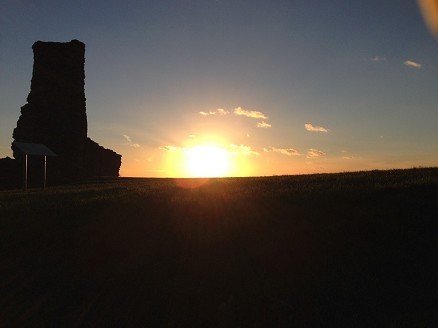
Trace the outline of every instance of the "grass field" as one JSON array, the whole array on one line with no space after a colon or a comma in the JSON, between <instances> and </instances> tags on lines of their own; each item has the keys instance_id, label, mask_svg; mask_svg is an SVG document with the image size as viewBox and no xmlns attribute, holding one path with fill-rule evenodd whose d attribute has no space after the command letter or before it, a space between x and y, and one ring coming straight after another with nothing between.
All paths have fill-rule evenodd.
<instances>
[{"instance_id":1,"label":"grass field","mask_svg":"<svg viewBox=\"0 0 438 328\"><path fill-rule=\"evenodd\" d=\"M295 176L212 179L208 180L132 179L103 180L74 185L50 187L45 191L0 191L0 326L80 326L205 327L438 327L438 221L438 168L417 169Z\"/></svg>"}]
</instances>

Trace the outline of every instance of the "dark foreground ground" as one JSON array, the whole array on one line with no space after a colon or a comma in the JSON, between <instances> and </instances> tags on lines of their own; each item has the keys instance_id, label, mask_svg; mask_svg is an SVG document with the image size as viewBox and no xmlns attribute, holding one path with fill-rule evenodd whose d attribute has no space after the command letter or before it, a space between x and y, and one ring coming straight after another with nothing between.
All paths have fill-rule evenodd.
<instances>
[{"instance_id":1,"label":"dark foreground ground","mask_svg":"<svg viewBox=\"0 0 438 328\"><path fill-rule=\"evenodd\" d=\"M40 190L0 192L0 326L53 326L244 327L438 327L438 168L287 177L214 179L197 188L182 188L181 184L196 184L195 180L176 181L171 179L122 179Z\"/></svg>"}]
</instances>

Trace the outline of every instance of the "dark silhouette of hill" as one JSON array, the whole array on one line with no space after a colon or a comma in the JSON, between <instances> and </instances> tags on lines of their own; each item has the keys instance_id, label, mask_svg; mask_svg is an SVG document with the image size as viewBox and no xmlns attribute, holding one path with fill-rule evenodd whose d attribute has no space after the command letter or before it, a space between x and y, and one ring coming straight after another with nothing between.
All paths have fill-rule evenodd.
<instances>
[{"instance_id":1,"label":"dark silhouette of hill","mask_svg":"<svg viewBox=\"0 0 438 328\"><path fill-rule=\"evenodd\" d=\"M56 158L50 158L49 181L56 181L75 180L97 176L118 176L121 163L121 155L101 146L87 137L87 126L84 65L85 61L85 44L77 40L63 43L59 42L46 42L38 41L33 44L34 60L31 88L26 104L21 109L21 114L13 133L13 141L44 144L57 154ZM15 160L15 165L20 166L22 154L12 147ZM12 166L11 162L2 161L0 165Z\"/></svg>"}]
</instances>

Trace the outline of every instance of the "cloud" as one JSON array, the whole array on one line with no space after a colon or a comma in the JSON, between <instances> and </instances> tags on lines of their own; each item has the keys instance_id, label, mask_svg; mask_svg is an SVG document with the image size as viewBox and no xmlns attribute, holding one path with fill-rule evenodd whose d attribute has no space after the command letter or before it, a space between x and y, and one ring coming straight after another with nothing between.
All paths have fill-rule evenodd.
<instances>
[{"instance_id":1,"label":"cloud","mask_svg":"<svg viewBox=\"0 0 438 328\"><path fill-rule=\"evenodd\" d=\"M341 159L347 160L351 160L355 158L356 157L350 156L352 155L348 155L347 156L348 152L347 150L341 150L340 152L345 155L341 157L343 158Z\"/></svg>"},{"instance_id":2,"label":"cloud","mask_svg":"<svg viewBox=\"0 0 438 328\"><path fill-rule=\"evenodd\" d=\"M122 135L130 144L132 141L132 140L130 136L124 134Z\"/></svg>"},{"instance_id":3,"label":"cloud","mask_svg":"<svg viewBox=\"0 0 438 328\"><path fill-rule=\"evenodd\" d=\"M245 116L251 118L266 120L269 118L263 113L258 111L246 110L241 107L236 107L233 112L234 115L241 116ZM230 114L230 111L226 110L222 108L217 108L219 109L209 111L207 112L203 111L199 112L200 115L205 116L224 116ZM257 127L260 128L270 128L273 126L265 121L262 121L257 123Z\"/></svg>"},{"instance_id":4,"label":"cloud","mask_svg":"<svg viewBox=\"0 0 438 328\"><path fill-rule=\"evenodd\" d=\"M410 67L419 69L422 68L423 65L410 60L406 60L404 63L404 65Z\"/></svg>"},{"instance_id":5,"label":"cloud","mask_svg":"<svg viewBox=\"0 0 438 328\"><path fill-rule=\"evenodd\" d=\"M271 128L272 126L272 125L264 121L260 122L258 122L257 125L258 128Z\"/></svg>"},{"instance_id":6,"label":"cloud","mask_svg":"<svg viewBox=\"0 0 438 328\"><path fill-rule=\"evenodd\" d=\"M174 146L168 145L166 146L160 146L159 149L162 150L169 152L173 152L177 150L178 148Z\"/></svg>"},{"instance_id":7,"label":"cloud","mask_svg":"<svg viewBox=\"0 0 438 328\"><path fill-rule=\"evenodd\" d=\"M313 149L309 149L307 153L307 158L316 158L325 156L326 154L325 152L320 150L315 149L311 148Z\"/></svg>"},{"instance_id":8,"label":"cloud","mask_svg":"<svg viewBox=\"0 0 438 328\"><path fill-rule=\"evenodd\" d=\"M262 112L247 110L242 109L241 107L236 107L238 108L235 108L233 113L236 115L240 116L244 116L252 118L261 119L268 119L268 117L264 114Z\"/></svg>"},{"instance_id":9,"label":"cloud","mask_svg":"<svg viewBox=\"0 0 438 328\"><path fill-rule=\"evenodd\" d=\"M229 111L225 110L221 108L220 108L218 109L217 110L217 114L220 115L225 115L229 114Z\"/></svg>"},{"instance_id":10,"label":"cloud","mask_svg":"<svg viewBox=\"0 0 438 328\"><path fill-rule=\"evenodd\" d=\"M288 156L300 156L301 154L296 149L290 148L280 148L272 147L263 148L265 152L275 152Z\"/></svg>"},{"instance_id":11,"label":"cloud","mask_svg":"<svg viewBox=\"0 0 438 328\"><path fill-rule=\"evenodd\" d=\"M369 60L376 62L382 62L387 60L385 57L377 56L373 57Z\"/></svg>"},{"instance_id":12,"label":"cloud","mask_svg":"<svg viewBox=\"0 0 438 328\"><path fill-rule=\"evenodd\" d=\"M199 112L201 115L206 116L212 115L223 116L229 114L229 110L228 112L227 110L220 108L217 109L212 111L206 112L203 111Z\"/></svg>"},{"instance_id":13,"label":"cloud","mask_svg":"<svg viewBox=\"0 0 438 328\"><path fill-rule=\"evenodd\" d=\"M253 150L250 146L240 145L231 144L230 147L231 151L230 152L235 155L240 155L249 156L254 155L258 156L259 154L258 152Z\"/></svg>"},{"instance_id":14,"label":"cloud","mask_svg":"<svg viewBox=\"0 0 438 328\"><path fill-rule=\"evenodd\" d=\"M330 131L326 128L319 126L313 126L312 124L308 123L305 124L305 128L307 131L316 132L321 132L326 133Z\"/></svg>"},{"instance_id":15,"label":"cloud","mask_svg":"<svg viewBox=\"0 0 438 328\"><path fill-rule=\"evenodd\" d=\"M129 136L125 134L122 135L125 140L126 138L127 144L124 144L134 148L140 148L140 145L137 143L133 143L132 138Z\"/></svg>"}]
</instances>

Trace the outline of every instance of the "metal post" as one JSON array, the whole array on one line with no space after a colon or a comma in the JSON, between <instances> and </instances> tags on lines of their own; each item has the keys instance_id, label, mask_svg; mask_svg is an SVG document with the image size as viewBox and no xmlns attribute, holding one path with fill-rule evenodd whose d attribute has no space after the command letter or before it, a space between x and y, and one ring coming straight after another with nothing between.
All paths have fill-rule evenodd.
<instances>
[{"instance_id":1,"label":"metal post","mask_svg":"<svg viewBox=\"0 0 438 328\"><path fill-rule=\"evenodd\" d=\"M27 184L28 168L28 156L29 155L25 154L24 161L24 190L26 193L27 189Z\"/></svg>"},{"instance_id":2,"label":"metal post","mask_svg":"<svg viewBox=\"0 0 438 328\"><path fill-rule=\"evenodd\" d=\"M46 187L46 157L48 156L44 155L44 166L43 171L44 169L43 178L43 191Z\"/></svg>"}]
</instances>

